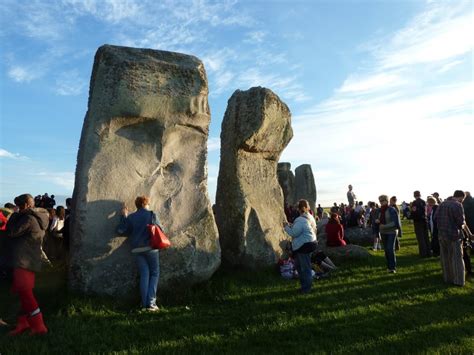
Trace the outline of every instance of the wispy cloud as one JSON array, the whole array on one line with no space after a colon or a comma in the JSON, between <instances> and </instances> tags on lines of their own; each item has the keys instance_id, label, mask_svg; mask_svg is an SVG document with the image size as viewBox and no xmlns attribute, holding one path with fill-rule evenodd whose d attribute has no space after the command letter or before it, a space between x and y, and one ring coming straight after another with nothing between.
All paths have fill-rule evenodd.
<instances>
[{"instance_id":1,"label":"wispy cloud","mask_svg":"<svg viewBox=\"0 0 474 355\"><path fill-rule=\"evenodd\" d=\"M74 179L75 177L73 172L40 172L34 175L38 177L38 178L42 180L64 188L70 191L72 191L74 187Z\"/></svg>"},{"instance_id":2,"label":"wispy cloud","mask_svg":"<svg viewBox=\"0 0 474 355\"><path fill-rule=\"evenodd\" d=\"M74 69L74 70L64 72L60 74L56 79L56 86L55 91L58 95L65 96L76 96L82 93L87 86L87 82L80 74L78 70Z\"/></svg>"},{"instance_id":3,"label":"wispy cloud","mask_svg":"<svg viewBox=\"0 0 474 355\"><path fill-rule=\"evenodd\" d=\"M17 153L13 153L1 148L0 149L0 158L5 158L19 160L26 160L30 158L23 156Z\"/></svg>"},{"instance_id":4,"label":"wispy cloud","mask_svg":"<svg viewBox=\"0 0 474 355\"><path fill-rule=\"evenodd\" d=\"M377 45L363 46L371 52L370 70L362 69L350 74L334 92L332 96L295 116L292 123L297 141L291 143L283 155L283 159L297 163L303 162L301 147L306 147L317 154L305 155L316 171L317 183L325 187L325 195L320 196L325 204L334 201L344 201L345 187L350 183L356 186L358 194L364 201L377 198L370 191L398 194L409 198L411 191L422 188L440 190L450 182L457 184L446 188L445 195L452 189L467 187L468 179L464 176L472 176L474 171L464 163L465 157L457 152L468 152L471 140L470 133L474 128L474 83L466 78L462 80L439 75L455 66L462 65L473 51L471 31L472 24L466 20L473 15L465 2L464 9L459 6L432 4L404 27ZM451 167L462 166L471 171L462 176L458 174L454 180L446 164ZM330 172L329 177L317 174L318 168ZM433 167L441 167L434 173L429 173ZM397 191L390 191L392 186L397 186Z\"/></svg>"},{"instance_id":5,"label":"wispy cloud","mask_svg":"<svg viewBox=\"0 0 474 355\"><path fill-rule=\"evenodd\" d=\"M9 69L7 73L10 78L14 81L20 83L28 83L42 76L43 76L44 72L38 68L31 67L27 66L16 65L12 65Z\"/></svg>"},{"instance_id":6,"label":"wispy cloud","mask_svg":"<svg viewBox=\"0 0 474 355\"><path fill-rule=\"evenodd\" d=\"M219 151L220 149L220 138L218 137L209 137L208 140L207 146L208 152Z\"/></svg>"}]
</instances>

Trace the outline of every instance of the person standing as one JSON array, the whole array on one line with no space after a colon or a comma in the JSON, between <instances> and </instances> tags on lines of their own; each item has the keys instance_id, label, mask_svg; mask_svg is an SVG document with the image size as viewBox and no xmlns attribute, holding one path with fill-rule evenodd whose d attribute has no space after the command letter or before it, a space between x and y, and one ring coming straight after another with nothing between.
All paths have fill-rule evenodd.
<instances>
[{"instance_id":1,"label":"person standing","mask_svg":"<svg viewBox=\"0 0 474 355\"><path fill-rule=\"evenodd\" d=\"M411 212L411 217L414 223L415 234L417 239L419 250L419 255L422 257L431 257L430 246L430 242L428 232L428 228L426 208L426 202L421 199L421 195L420 191L415 191L414 194L415 199L412 203Z\"/></svg>"},{"instance_id":2,"label":"person standing","mask_svg":"<svg viewBox=\"0 0 474 355\"><path fill-rule=\"evenodd\" d=\"M466 223L470 230L474 233L474 199L471 195L470 192L466 191L465 194L465 198L463 202L463 206L464 210Z\"/></svg>"},{"instance_id":3,"label":"person standing","mask_svg":"<svg viewBox=\"0 0 474 355\"><path fill-rule=\"evenodd\" d=\"M147 225L152 224L160 225L157 217L149 208L150 199L146 196L138 196L135 200L136 211L128 216L128 210L125 205L122 209L122 213L117 232L122 235L128 235L132 249L132 253L136 256L136 261L140 277L140 290L142 307L148 311L158 311L159 307L156 304L156 295L159 278L159 250L150 248L150 238Z\"/></svg>"},{"instance_id":4,"label":"person standing","mask_svg":"<svg viewBox=\"0 0 474 355\"><path fill-rule=\"evenodd\" d=\"M397 204L397 200L396 196L393 196L390 198L389 205L395 209L400 219L400 210ZM400 226L395 242L395 248L398 252L400 249L400 239L402 236L402 230Z\"/></svg>"},{"instance_id":5,"label":"person standing","mask_svg":"<svg viewBox=\"0 0 474 355\"><path fill-rule=\"evenodd\" d=\"M439 256L440 254L440 248L438 236L438 229L436 223L434 223L434 217L436 213L436 211L439 206L435 197L431 196L427 198L427 202L430 207L431 205L431 211L429 215L428 216L429 225L431 233L432 238L431 239L431 248L433 256Z\"/></svg>"},{"instance_id":6,"label":"person standing","mask_svg":"<svg viewBox=\"0 0 474 355\"><path fill-rule=\"evenodd\" d=\"M8 335L18 335L31 328L31 334L44 334L48 332L43 320L43 316L33 292L35 281L35 273L41 270L42 241L49 222L48 212L42 208L34 208L34 198L29 194L22 194L15 199L20 211L11 215L7 225L7 235L10 240L11 260L13 268L13 280L12 291L19 295L21 306L21 313L18 317L15 330L11 331Z\"/></svg>"},{"instance_id":7,"label":"person standing","mask_svg":"<svg viewBox=\"0 0 474 355\"><path fill-rule=\"evenodd\" d=\"M348 202L350 207L354 207L355 201L357 197L356 196L353 190L353 186L352 185L348 185L348 189L347 196Z\"/></svg>"},{"instance_id":8,"label":"person standing","mask_svg":"<svg viewBox=\"0 0 474 355\"><path fill-rule=\"evenodd\" d=\"M439 237L441 263L444 281L458 286L464 286L465 282L465 267L463 259L463 250L462 242L463 236L462 229L465 222L464 211L462 203L465 197L464 191L456 190L453 195L441 203L437 209L434 218L438 228L438 239Z\"/></svg>"},{"instance_id":9,"label":"person standing","mask_svg":"<svg viewBox=\"0 0 474 355\"><path fill-rule=\"evenodd\" d=\"M375 222L379 224L379 228L382 239L384 246L385 255L387 263L388 271L390 273L396 273L395 241L399 230L401 229L400 220L399 216L394 208L389 205L389 200L387 195L382 195L378 197L381 205L380 212L380 217Z\"/></svg>"},{"instance_id":10,"label":"person standing","mask_svg":"<svg viewBox=\"0 0 474 355\"><path fill-rule=\"evenodd\" d=\"M310 209L308 200L300 200L298 203L298 209L300 216L296 218L292 226L289 226L287 222L284 223L285 232L289 234L292 239L292 250L295 258L297 271L298 271L302 294L311 292L312 282L311 253L315 251L317 247L316 230L316 222L309 212Z\"/></svg>"}]
</instances>

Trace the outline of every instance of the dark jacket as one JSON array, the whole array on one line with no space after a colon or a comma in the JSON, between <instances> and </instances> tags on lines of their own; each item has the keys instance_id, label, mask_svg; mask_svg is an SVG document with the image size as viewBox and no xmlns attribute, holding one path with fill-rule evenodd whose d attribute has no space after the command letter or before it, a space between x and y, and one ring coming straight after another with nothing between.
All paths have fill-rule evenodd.
<instances>
[{"instance_id":1,"label":"dark jacket","mask_svg":"<svg viewBox=\"0 0 474 355\"><path fill-rule=\"evenodd\" d=\"M43 237L48 226L49 219L47 210L40 208L26 209L24 212L12 214L7 225L7 235L10 239L9 246L11 253L11 262L13 268L21 268L33 271L41 271L41 246Z\"/></svg>"},{"instance_id":2,"label":"dark jacket","mask_svg":"<svg viewBox=\"0 0 474 355\"><path fill-rule=\"evenodd\" d=\"M416 200L412 202L412 210L410 215L412 219L416 222L427 222L426 202L420 198L417 198Z\"/></svg>"},{"instance_id":3,"label":"dark jacket","mask_svg":"<svg viewBox=\"0 0 474 355\"><path fill-rule=\"evenodd\" d=\"M398 230L401 231L401 225L399 216L397 212L393 207L389 206L388 207L385 212L385 224L379 226L381 235L382 234L389 234L394 233Z\"/></svg>"},{"instance_id":4,"label":"dark jacket","mask_svg":"<svg viewBox=\"0 0 474 355\"><path fill-rule=\"evenodd\" d=\"M463 202L463 206L464 210L466 223L471 231L474 233L474 198L471 196L467 196Z\"/></svg>"}]
</instances>

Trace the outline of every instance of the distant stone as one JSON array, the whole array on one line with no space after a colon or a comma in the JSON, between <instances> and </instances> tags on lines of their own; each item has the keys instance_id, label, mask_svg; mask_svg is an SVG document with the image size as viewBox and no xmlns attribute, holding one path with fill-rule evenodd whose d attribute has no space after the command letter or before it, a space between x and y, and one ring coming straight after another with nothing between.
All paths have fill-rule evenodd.
<instances>
[{"instance_id":1,"label":"distant stone","mask_svg":"<svg viewBox=\"0 0 474 355\"><path fill-rule=\"evenodd\" d=\"M349 245L338 247L327 247L323 249L325 254L330 258L343 260L356 259L366 259L370 257L370 252L365 248L357 245L351 244L347 244Z\"/></svg>"},{"instance_id":2,"label":"distant stone","mask_svg":"<svg viewBox=\"0 0 474 355\"><path fill-rule=\"evenodd\" d=\"M160 276L159 289L165 289L177 284L184 286L209 279L220 264L220 249L217 230L207 192L207 144L210 115L207 97L208 88L205 70L201 61L195 57L178 53L104 45L97 50L92 74L88 107L83 127L78 156L74 194L71 247L70 287L83 292L120 296L129 294L136 286L136 266L126 238L116 234L122 200L133 211L135 196L148 194L151 198L151 209L156 212L172 242L172 248L160 252Z\"/></svg>"},{"instance_id":3,"label":"distant stone","mask_svg":"<svg viewBox=\"0 0 474 355\"><path fill-rule=\"evenodd\" d=\"M347 239L352 243L350 244L354 244L362 246L369 246L373 244L373 234L371 228L366 228L353 227L349 228L345 228L345 235Z\"/></svg>"},{"instance_id":4,"label":"distant stone","mask_svg":"<svg viewBox=\"0 0 474 355\"><path fill-rule=\"evenodd\" d=\"M295 200L295 177L291 169L291 164L286 162L281 162L283 163L278 163L277 169L277 173L278 181L282 189L283 194L284 198L284 203L290 205L295 205L296 201Z\"/></svg>"},{"instance_id":5,"label":"distant stone","mask_svg":"<svg viewBox=\"0 0 474 355\"><path fill-rule=\"evenodd\" d=\"M295 201L299 201L300 199L304 199L308 201L312 210L316 212L316 203L317 195L315 182L311 166L310 164L305 164L298 166L295 170Z\"/></svg>"},{"instance_id":6,"label":"distant stone","mask_svg":"<svg viewBox=\"0 0 474 355\"><path fill-rule=\"evenodd\" d=\"M216 197L216 219L219 230L223 261L231 265L239 265L253 268L265 265L273 265L282 253L281 242L288 238L281 225L285 218L283 207L283 195L277 179L277 162L283 150L292 138L291 118L290 109L270 90L259 86L245 91L236 90L229 101L222 125L221 138L221 157Z\"/></svg>"}]
</instances>

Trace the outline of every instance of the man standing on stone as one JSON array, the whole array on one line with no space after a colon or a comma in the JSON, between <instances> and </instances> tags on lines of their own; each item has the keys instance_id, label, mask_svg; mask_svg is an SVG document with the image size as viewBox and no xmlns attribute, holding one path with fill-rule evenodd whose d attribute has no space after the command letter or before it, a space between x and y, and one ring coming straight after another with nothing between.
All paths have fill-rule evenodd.
<instances>
[{"instance_id":1,"label":"man standing on stone","mask_svg":"<svg viewBox=\"0 0 474 355\"><path fill-rule=\"evenodd\" d=\"M347 199L348 199L349 206L353 207L355 203L356 197L355 192L354 194L352 185L348 185Z\"/></svg>"},{"instance_id":2,"label":"man standing on stone","mask_svg":"<svg viewBox=\"0 0 474 355\"><path fill-rule=\"evenodd\" d=\"M421 195L420 191L415 191L414 194L415 199L412 203L411 212L411 218L413 219L415 232L419 248L419 255L422 257L431 257L430 242L428 232L428 227L426 207L426 202L421 199Z\"/></svg>"},{"instance_id":3,"label":"man standing on stone","mask_svg":"<svg viewBox=\"0 0 474 355\"><path fill-rule=\"evenodd\" d=\"M463 259L462 239L463 237L462 229L465 222L464 216L464 212L462 203L465 197L464 191L456 190L453 195L440 204L437 210L434 218L438 228L438 234L440 246L441 266L442 266L443 276L445 282L460 286L464 286L465 282L465 267Z\"/></svg>"}]
</instances>

